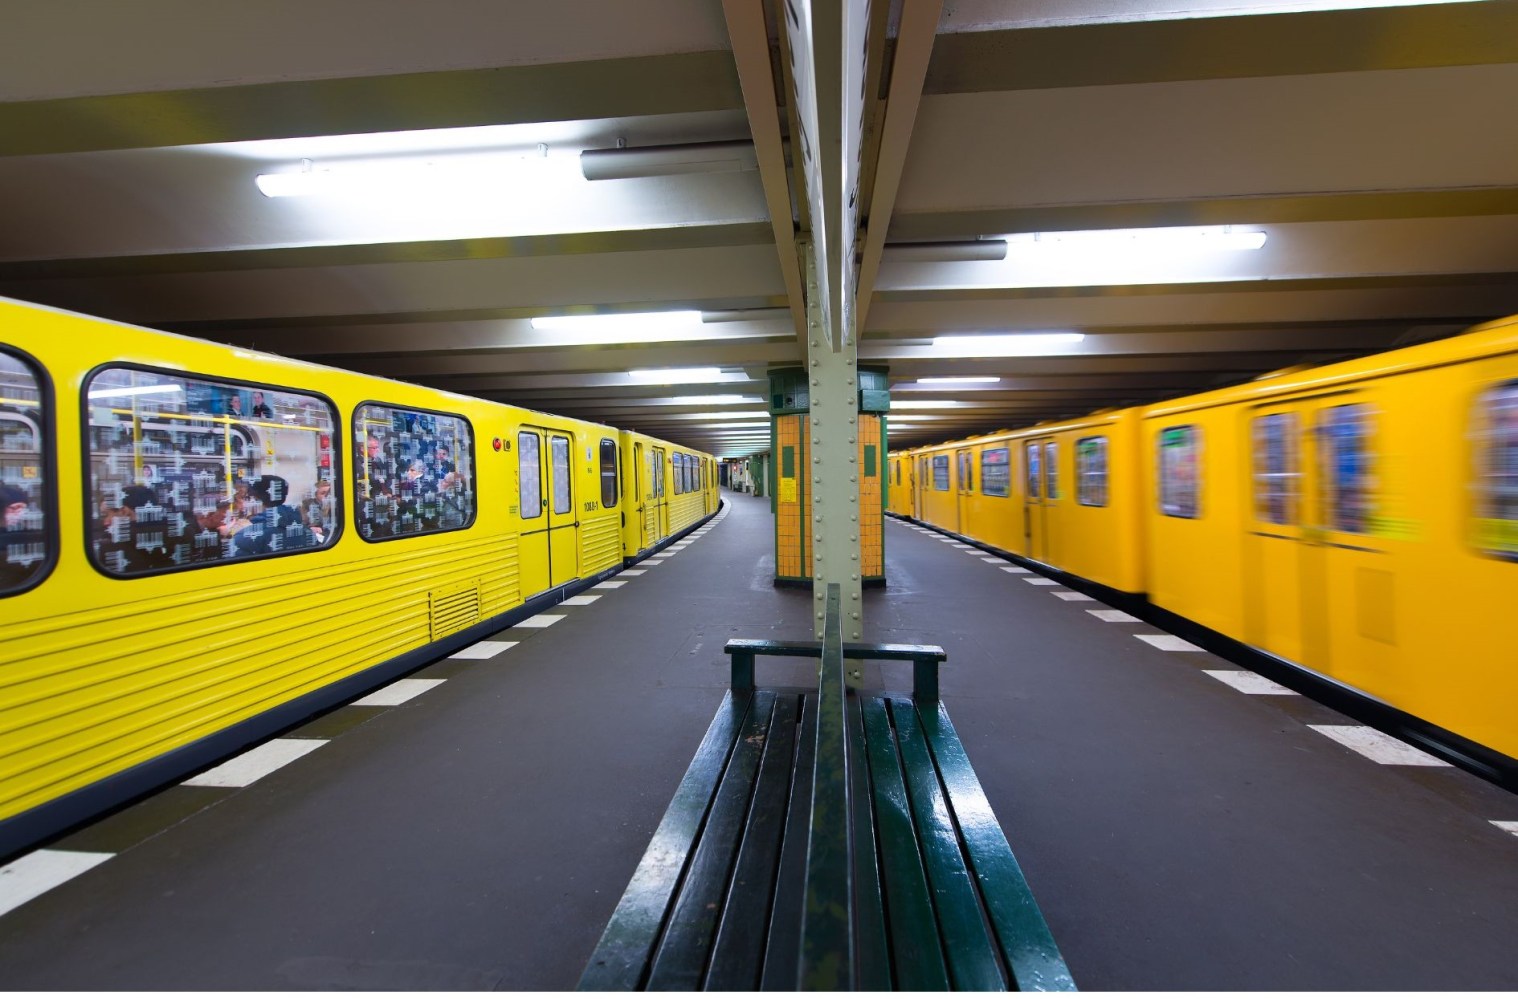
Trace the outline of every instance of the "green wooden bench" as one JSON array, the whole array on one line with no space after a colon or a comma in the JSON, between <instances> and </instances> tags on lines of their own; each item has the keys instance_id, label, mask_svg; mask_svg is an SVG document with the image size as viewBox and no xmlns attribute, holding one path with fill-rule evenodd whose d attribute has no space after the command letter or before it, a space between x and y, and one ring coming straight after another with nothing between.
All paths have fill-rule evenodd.
<instances>
[{"instance_id":1,"label":"green wooden bench","mask_svg":"<svg viewBox=\"0 0 1518 999\"><path fill-rule=\"evenodd\" d=\"M837 586L829 587L823 642L730 641L732 684L580 980L580 990L745 990L943 989L1073 991L1072 979L937 695L937 668L946 655L936 646L846 644L840 638ZM844 679L844 658L914 662L914 696L870 696L848 691ZM754 663L760 656L808 656L822 659L818 691L755 690Z\"/></svg>"}]
</instances>

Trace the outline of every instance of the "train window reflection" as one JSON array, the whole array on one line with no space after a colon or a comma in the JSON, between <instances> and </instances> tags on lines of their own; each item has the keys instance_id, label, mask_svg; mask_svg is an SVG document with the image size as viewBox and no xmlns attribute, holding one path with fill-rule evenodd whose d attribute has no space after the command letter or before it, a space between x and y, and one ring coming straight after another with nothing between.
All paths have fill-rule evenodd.
<instances>
[{"instance_id":1,"label":"train window reflection","mask_svg":"<svg viewBox=\"0 0 1518 999\"><path fill-rule=\"evenodd\" d=\"M1104 507L1108 504L1108 439L1104 436L1077 439L1075 446L1077 501L1081 506Z\"/></svg>"},{"instance_id":2,"label":"train window reflection","mask_svg":"<svg viewBox=\"0 0 1518 999\"><path fill-rule=\"evenodd\" d=\"M550 438L552 471L553 513L558 514L571 513L572 505L570 475L571 474L570 443L568 437L554 435Z\"/></svg>"},{"instance_id":3,"label":"train window reflection","mask_svg":"<svg viewBox=\"0 0 1518 999\"><path fill-rule=\"evenodd\" d=\"M1346 404L1324 410L1318 428L1318 446L1328 526L1337 531L1360 534L1369 533L1371 520L1371 456L1369 444L1372 417L1370 407L1364 404Z\"/></svg>"},{"instance_id":4,"label":"train window reflection","mask_svg":"<svg viewBox=\"0 0 1518 999\"><path fill-rule=\"evenodd\" d=\"M1059 499L1059 490L1057 472L1057 466L1058 446L1057 442L1049 441L1045 445L1046 496L1048 500L1054 501Z\"/></svg>"},{"instance_id":5,"label":"train window reflection","mask_svg":"<svg viewBox=\"0 0 1518 999\"><path fill-rule=\"evenodd\" d=\"M938 491L949 491L949 459L947 455L934 455L932 459L932 468L933 490Z\"/></svg>"},{"instance_id":6,"label":"train window reflection","mask_svg":"<svg viewBox=\"0 0 1518 999\"><path fill-rule=\"evenodd\" d=\"M600 466L601 500L603 508L615 507L619 499L619 456L616 442L610 439L602 439L600 443Z\"/></svg>"},{"instance_id":7,"label":"train window reflection","mask_svg":"<svg viewBox=\"0 0 1518 999\"><path fill-rule=\"evenodd\" d=\"M473 485L473 438L469 422L460 416L421 411L370 402L356 408L353 419L354 448L355 524L361 536L369 541L463 529L472 523L476 512Z\"/></svg>"},{"instance_id":8,"label":"train window reflection","mask_svg":"<svg viewBox=\"0 0 1518 999\"><path fill-rule=\"evenodd\" d=\"M1027 477L1027 494L1029 499L1038 499L1041 494L1041 462L1039 445L1035 442L1030 442L1026 445Z\"/></svg>"},{"instance_id":9,"label":"train window reflection","mask_svg":"<svg viewBox=\"0 0 1518 999\"><path fill-rule=\"evenodd\" d=\"M287 390L137 369L103 368L86 382L86 446L88 451L91 525L90 551L98 568L110 575L125 576L315 549L334 543L339 527L334 444L335 410L323 399Z\"/></svg>"},{"instance_id":10,"label":"train window reflection","mask_svg":"<svg viewBox=\"0 0 1518 999\"><path fill-rule=\"evenodd\" d=\"M1479 397L1477 407L1476 434L1479 510L1479 544L1484 553L1504 560L1518 561L1518 379L1490 388Z\"/></svg>"},{"instance_id":11,"label":"train window reflection","mask_svg":"<svg viewBox=\"0 0 1518 999\"><path fill-rule=\"evenodd\" d=\"M0 596L15 593L34 585L46 574L51 554L49 523L52 512L46 470L48 414L44 412L41 377L22 359L0 351L0 515Z\"/></svg>"},{"instance_id":12,"label":"train window reflection","mask_svg":"<svg viewBox=\"0 0 1518 999\"><path fill-rule=\"evenodd\" d=\"M1161 512L1168 516L1184 518L1198 518L1200 510L1200 462L1201 440L1200 429L1192 424L1162 429L1159 436L1159 475Z\"/></svg>"},{"instance_id":13,"label":"train window reflection","mask_svg":"<svg viewBox=\"0 0 1518 999\"><path fill-rule=\"evenodd\" d=\"M1257 519L1263 522L1283 526L1294 525L1297 521L1297 509L1300 474L1296 443L1298 436L1298 418L1296 413L1283 412L1269 414L1255 418L1252 424L1253 449L1254 499Z\"/></svg>"},{"instance_id":14,"label":"train window reflection","mask_svg":"<svg viewBox=\"0 0 1518 999\"><path fill-rule=\"evenodd\" d=\"M1010 495L1010 452L1007 447L983 450L981 457L981 481L982 493L987 496L998 497L1006 497Z\"/></svg>"},{"instance_id":15,"label":"train window reflection","mask_svg":"<svg viewBox=\"0 0 1518 999\"><path fill-rule=\"evenodd\" d=\"M958 453L959 490L966 493L973 492L973 461L972 452L966 450Z\"/></svg>"},{"instance_id":16,"label":"train window reflection","mask_svg":"<svg viewBox=\"0 0 1518 999\"><path fill-rule=\"evenodd\" d=\"M542 514L540 437L535 432L521 431L519 435L518 448L519 476L519 512L522 519L534 519Z\"/></svg>"}]
</instances>

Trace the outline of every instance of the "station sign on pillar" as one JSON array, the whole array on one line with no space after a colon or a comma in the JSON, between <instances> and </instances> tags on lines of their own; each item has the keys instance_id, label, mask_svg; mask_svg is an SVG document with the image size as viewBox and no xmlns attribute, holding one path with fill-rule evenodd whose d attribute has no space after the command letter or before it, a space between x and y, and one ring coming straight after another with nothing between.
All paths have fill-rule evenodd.
<instances>
[{"instance_id":1,"label":"station sign on pillar","mask_svg":"<svg viewBox=\"0 0 1518 999\"><path fill-rule=\"evenodd\" d=\"M813 499L829 473L846 480L858 506L848 514L849 535L858 539L858 573L863 586L885 586L883 529L886 497L885 460L887 449L885 415L889 408L888 376L885 368L862 368L853 376L854 386L845 374L840 402L850 391L855 395L856 411L846 414L838 407L838 425L844 428L855 459L844 471L817 461L826 419L815 425L812 415L813 385L807 368L790 367L769 371L769 410L771 414L773 474L772 509L775 515L776 586L812 586L814 581L814 528L820 523Z\"/></svg>"}]
</instances>

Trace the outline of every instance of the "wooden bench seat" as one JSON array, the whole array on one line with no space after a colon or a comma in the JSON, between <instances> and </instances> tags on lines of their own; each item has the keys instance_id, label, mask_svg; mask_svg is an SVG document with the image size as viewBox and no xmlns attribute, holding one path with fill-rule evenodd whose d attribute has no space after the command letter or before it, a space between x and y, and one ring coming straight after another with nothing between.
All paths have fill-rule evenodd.
<instances>
[{"instance_id":1,"label":"wooden bench seat","mask_svg":"<svg viewBox=\"0 0 1518 999\"><path fill-rule=\"evenodd\" d=\"M730 643L734 681L582 977L582 990L973 989L1071 990L1070 976L936 692L936 668L943 651L921 646L874 647L880 657L931 662L935 675L910 697L849 692L842 682L842 644L830 656L824 643ZM818 691L753 689L753 656L817 654L824 660ZM870 647L853 646L849 652L870 656Z\"/></svg>"}]
</instances>

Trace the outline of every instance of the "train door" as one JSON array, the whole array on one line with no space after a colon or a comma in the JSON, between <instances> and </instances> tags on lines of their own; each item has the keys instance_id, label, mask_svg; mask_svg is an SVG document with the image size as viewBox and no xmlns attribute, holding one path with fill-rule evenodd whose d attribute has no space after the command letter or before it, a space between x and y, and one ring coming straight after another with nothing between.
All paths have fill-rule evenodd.
<instances>
[{"instance_id":1,"label":"train door","mask_svg":"<svg viewBox=\"0 0 1518 999\"><path fill-rule=\"evenodd\" d=\"M645 547L664 539L668 534L669 513L666 492L666 456L664 448L652 446L649 450L648 471L648 496L645 513Z\"/></svg>"},{"instance_id":2,"label":"train door","mask_svg":"<svg viewBox=\"0 0 1518 999\"><path fill-rule=\"evenodd\" d=\"M956 453L957 473L956 522L952 529L961 534L969 534L970 518L970 508L974 487L974 458L971 449L958 449Z\"/></svg>"},{"instance_id":3,"label":"train door","mask_svg":"<svg viewBox=\"0 0 1518 999\"><path fill-rule=\"evenodd\" d=\"M519 512L523 522L518 554L521 592L524 598L578 578L578 521L574 501L572 477L572 438L569 432L537 427L522 427L518 435Z\"/></svg>"},{"instance_id":4,"label":"train door","mask_svg":"<svg viewBox=\"0 0 1518 999\"><path fill-rule=\"evenodd\" d=\"M1048 561L1047 543L1048 537L1044 451L1045 440L1030 440L1024 442L1024 516L1025 550L1029 557L1042 561Z\"/></svg>"},{"instance_id":5,"label":"train door","mask_svg":"<svg viewBox=\"0 0 1518 999\"><path fill-rule=\"evenodd\" d=\"M923 492L929 479L928 466L929 457L925 456L919 456L913 484L913 494L914 498L913 517L919 519L926 519L925 508L925 500Z\"/></svg>"}]
</instances>

